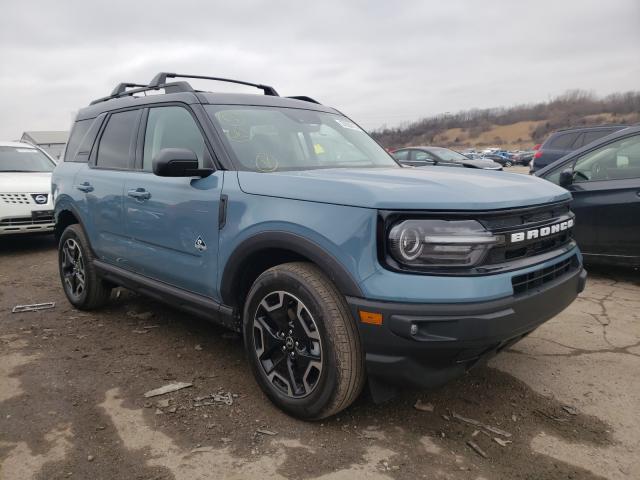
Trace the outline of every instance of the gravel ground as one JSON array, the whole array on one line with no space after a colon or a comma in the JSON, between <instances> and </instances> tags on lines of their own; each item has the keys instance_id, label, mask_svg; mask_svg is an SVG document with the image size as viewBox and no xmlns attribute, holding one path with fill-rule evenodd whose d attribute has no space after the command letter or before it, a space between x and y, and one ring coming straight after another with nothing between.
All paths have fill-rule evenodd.
<instances>
[{"instance_id":1,"label":"gravel ground","mask_svg":"<svg viewBox=\"0 0 640 480\"><path fill-rule=\"evenodd\" d=\"M344 413L321 423L305 423L287 417L269 403L251 377L239 338L215 326L122 290L105 310L89 314L73 309L64 298L57 273L55 245L51 237L0 239L0 480L77 478L82 479L256 479L275 478L298 479L543 479L640 478L640 274L633 272L592 271L585 293L567 310L489 363L450 385L433 392L406 392L388 404L374 405L366 394ZM55 309L32 313L11 314L13 305L55 300ZM146 400L146 391L174 382L190 382L192 387ZM460 416L481 422L490 429L467 424ZM414 408L417 399L427 405L426 411Z\"/></svg>"}]
</instances>

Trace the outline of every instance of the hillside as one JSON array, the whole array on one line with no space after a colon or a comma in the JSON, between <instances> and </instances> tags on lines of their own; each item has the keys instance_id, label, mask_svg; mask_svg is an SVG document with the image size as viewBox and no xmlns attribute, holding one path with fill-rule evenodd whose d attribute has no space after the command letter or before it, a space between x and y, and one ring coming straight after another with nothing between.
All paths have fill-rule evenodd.
<instances>
[{"instance_id":1,"label":"hillside","mask_svg":"<svg viewBox=\"0 0 640 480\"><path fill-rule=\"evenodd\" d=\"M576 126L615 123L631 124L640 123L640 92L630 92L599 98L584 91L572 91L547 102L503 108L464 111L451 115L440 115L426 118L392 129L386 128L371 132L373 136L383 145L388 148L396 148L413 145L434 145L459 148L498 146L507 149L528 149L544 140L548 134L557 129Z\"/></svg>"}]
</instances>

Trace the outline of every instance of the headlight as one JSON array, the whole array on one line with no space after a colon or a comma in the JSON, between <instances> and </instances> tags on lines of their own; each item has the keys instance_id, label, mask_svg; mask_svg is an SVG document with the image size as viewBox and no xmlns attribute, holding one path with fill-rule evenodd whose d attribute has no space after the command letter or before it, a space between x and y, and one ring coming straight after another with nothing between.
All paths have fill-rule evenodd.
<instances>
[{"instance_id":1,"label":"headlight","mask_svg":"<svg viewBox=\"0 0 640 480\"><path fill-rule=\"evenodd\" d=\"M388 239L391 256L402 265L412 267L471 267L481 262L491 247L504 242L504 235L494 235L490 232L486 231L480 223L474 220L458 220L454 221L440 220L406 220L398 223L391 228Z\"/></svg>"}]
</instances>

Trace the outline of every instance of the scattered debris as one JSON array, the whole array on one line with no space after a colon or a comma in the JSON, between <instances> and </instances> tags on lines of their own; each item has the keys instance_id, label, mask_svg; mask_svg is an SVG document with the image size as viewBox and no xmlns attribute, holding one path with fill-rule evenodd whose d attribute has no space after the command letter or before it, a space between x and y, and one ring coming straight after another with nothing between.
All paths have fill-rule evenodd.
<instances>
[{"instance_id":1,"label":"scattered debris","mask_svg":"<svg viewBox=\"0 0 640 480\"><path fill-rule=\"evenodd\" d=\"M481 432L478 430L476 430L470 435L474 438Z\"/></svg>"},{"instance_id":2,"label":"scattered debris","mask_svg":"<svg viewBox=\"0 0 640 480\"><path fill-rule=\"evenodd\" d=\"M512 414L511 418L513 422L517 422L517 416L514 414Z\"/></svg>"},{"instance_id":3,"label":"scattered debris","mask_svg":"<svg viewBox=\"0 0 640 480\"><path fill-rule=\"evenodd\" d=\"M214 450L213 447L209 446L204 446L206 447L197 447L193 449L192 449L190 453L201 453L211 452Z\"/></svg>"},{"instance_id":4,"label":"scattered debris","mask_svg":"<svg viewBox=\"0 0 640 480\"><path fill-rule=\"evenodd\" d=\"M177 407L175 406L171 406L173 407L168 408L167 412L170 413L175 413L177 411Z\"/></svg>"},{"instance_id":5,"label":"scattered debris","mask_svg":"<svg viewBox=\"0 0 640 480\"><path fill-rule=\"evenodd\" d=\"M165 399L161 400L160 399L157 403L156 401L156 406L159 408L165 408L169 407L170 401L170 399Z\"/></svg>"},{"instance_id":6,"label":"scattered debris","mask_svg":"<svg viewBox=\"0 0 640 480\"><path fill-rule=\"evenodd\" d=\"M230 392L223 393L219 391L219 393L206 396L202 397L198 397L194 399L194 407L208 406L221 403L229 406L233 405L233 399L235 396Z\"/></svg>"},{"instance_id":7,"label":"scattered debris","mask_svg":"<svg viewBox=\"0 0 640 480\"><path fill-rule=\"evenodd\" d=\"M442 417L445 421L450 421L450 417L447 415L443 414Z\"/></svg>"},{"instance_id":8,"label":"scattered debris","mask_svg":"<svg viewBox=\"0 0 640 480\"><path fill-rule=\"evenodd\" d=\"M133 330L132 333L141 334L145 334L149 332L149 330Z\"/></svg>"},{"instance_id":9,"label":"scattered debris","mask_svg":"<svg viewBox=\"0 0 640 480\"><path fill-rule=\"evenodd\" d=\"M160 415L164 414L164 412L158 408L156 408L155 413L156 415Z\"/></svg>"},{"instance_id":10,"label":"scattered debris","mask_svg":"<svg viewBox=\"0 0 640 480\"><path fill-rule=\"evenodd\" d=\"M469 447L474 450L477 454L486 459L488 458L488 456L474 441L470 440L466 442Z\"/></svg>"},{"instance_id":11,"label":"scattered debris","mask_svg":"<svg viewBox=\"0 0 640 480\"><path fill-rule=\"evenodd\" d=\"M258 434L273 436L277 435L277 432L272 431L264 429L257 429L256 432Z\"/></svg>"},{"instance_id":12,"label":"scattered debris","mask_svg":"<svg viewBox=\"0 0 640 480\"><path fill-rule=\"evenodd\" d=\"M569 422L569 419L556 416L539 409L535 409L534 412L548 419L556 421L560 423L564 423Z\"/></svg>"},{"instance_id":13,"label":"scattered debris","mask_svg":"<svg viewBox=\"0 0 640 480\"><path fill-rule=\"evenodd\" d=\"M134 311L129 311L128 313L127 311L127 316L141 320L148 320L152 318L154 314L152 314L154 313L149 311L140 313L132 312Z\"/></svg>"},{"instance_id":14,"label":"scattered debris","mask_svg":"<svg viewBox=\"0 0 640 480\"><path fill-rule=\"evenodd\" d=\"M493 437L493 440L498 444L503 447L505 447L512 443L512 441L508 440L504 440L502 439L497 437Z\"/></svg>"},{"instance_id":15,"label":"scattered debris","mask_svg":"<svg viewBox=\"0 0 640 480\"><path fill-rule=\"evenodd\" d=\"M200 344L196 344L198 345L195 345L194 349L197 351L202 351L203 348L202 347Z\"/></svg>"},{"instance_id":16,"label":"scattered debris","mask_svg":"<svg viewBox=\"0 0 640 480\"><path fill-rule=\"evenodd\" d=\"M578 410L574 407L572 406L566 405L562 407L563 410L569 414L574 416L578 414Z\"/></svg>"},{"instance_id":17,"label":"scattered debris","mask_svg":"<svg viewBox=\"0 0 640 480\"><path fill-rule=\"evenodd\" d=\"M424 402L422 400L418 399L414 405L414 408L420 411L429 412L433 412L434 408L433 404Z\"/></svg>"},{"instance_id":18,"label":"scattered debris","mask_svg":"<svg viewBox=\"0 0 640 480\"><path fill-rule=\"evenodd\" d=\"M88 455L87 459L90 463L91 462L94 460L94 456L90 455Z\"/></svg>"},{"instance_id":19,"label":"scattered debris","mask_svg":"<svg viewBox=\"0 0 640 480\"><path fill-rule=\"evenodd\" d=\"M144 395L145 398L149 398L177 391L186 388L194 386L192 383L179 382L177 383L169 384L159 388L146 392Z\"/></svg>"},{"instance_id":20,"label":"scattered debris","mask_svg":"<svg viewBox=\"0 0 640 480\"><path fill-rule=\"evenodd\" d=\"M12 308L12 313L19 313L37 311L55 308L55 302L46 302L44 303L17 305Z\"/></svg>"},{"instance_id":21,"label":"scattered debris","mask_svg":"<svg viewBox=\"0 0 640 480\"><path fill-rule=\"evenodd\" d=\"M503 436L508 438L511 437L511 433L505 431L496 427L494 427L473 419L467 418L457 414L455 412L451 414L453 418L459 421L470 424L474 426L482 428L492 433Z\"/></svg>"}]
</instances>

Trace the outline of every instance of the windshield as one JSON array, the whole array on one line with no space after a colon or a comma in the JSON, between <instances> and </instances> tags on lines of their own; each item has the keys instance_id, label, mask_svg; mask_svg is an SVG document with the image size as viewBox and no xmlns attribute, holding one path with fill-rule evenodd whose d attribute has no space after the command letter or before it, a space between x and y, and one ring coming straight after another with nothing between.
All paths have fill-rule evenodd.
<instances>
[{"instance_id":1,"label":"windshield","mask_svg":"<svg viewBox=\"0 0 640 480\"><path fill-rule=\"evenodd\" d=\"M335 114L299 109L274 107L234 106L210 106L206 107L212 120L224 134L224 138L237 159L239 168L261 172L326 168L345 168L400 167L370 136L345 117Z\"/></svg>"},{"instance_id":2,"label":"windshield","mask_svg":"<svg viewBox=\"0 0 640 480\"><path fill-rule=\"evenodd\" d=\"M455 151L449 149L443 148L433 148L432 150L434 154L438 156L442 161L452 161L457 162L470 160L470 158L463 155Z\"/></svg>"},{"instance_id":3,"label":"windshield","mask_svg":"<svg viewBox=\"0 0 640 480\"><path fill-rule=\"evenodd\" d=\"M26 146L22 147L0 146L0 172L50 172L54 169L55 165L47 156L37 149Z\"/></svg>"}]
</instances>

